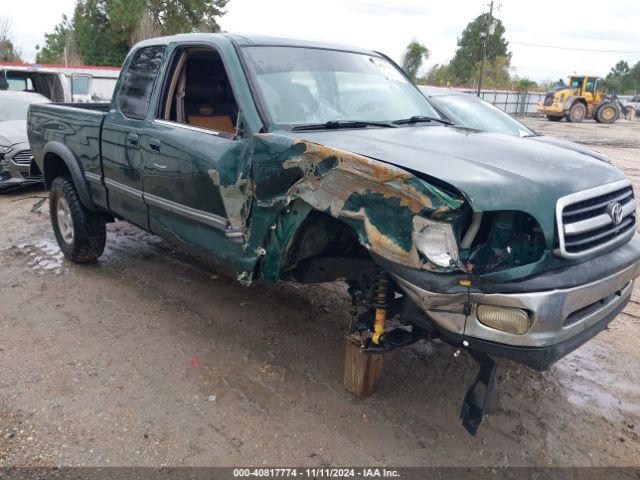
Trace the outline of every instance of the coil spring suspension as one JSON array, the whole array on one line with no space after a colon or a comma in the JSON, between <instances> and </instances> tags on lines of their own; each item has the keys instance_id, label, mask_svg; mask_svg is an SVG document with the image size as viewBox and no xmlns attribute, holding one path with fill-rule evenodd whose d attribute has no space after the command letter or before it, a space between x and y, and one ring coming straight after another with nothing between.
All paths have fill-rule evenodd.
<instances>
[{"instance_id":1,"label":"coil spring suspension","mask_svg":"<svg viewBox=\"0 0 640 480\"><path fill-rule=\"evenodd\" d=\"M375 309L374 332L371 340L376 345L383 343L385 339L384 337L385 325L387 318L389 309L391 305L391 288L390 290L391 279L388 273L382 269L378 269L375 278L375 294L374 305Z\"/></svg>"}]
</instances>

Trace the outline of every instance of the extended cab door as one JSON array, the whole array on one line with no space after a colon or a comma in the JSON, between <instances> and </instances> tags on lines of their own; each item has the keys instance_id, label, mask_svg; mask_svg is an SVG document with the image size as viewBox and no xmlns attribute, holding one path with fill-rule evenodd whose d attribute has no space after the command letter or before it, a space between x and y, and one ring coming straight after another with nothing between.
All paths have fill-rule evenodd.
<instances>
[{"instance_id":1,"label":"extended cab door","mask_svg":"<svg viewBox=\"0 0 640 480\"><path fill-rule=\"evenodd\" d=\"M166 48L163 44L139 48L130 58L123 70L117 91L103 125L101 140L102 162L105 185L108 193L108 203L111 210L125 219L148 230L148 221L147 208L143 199L143 189L142 167L143 159L140 138L150 122L147 118L150 106L150 101Z\"/></svg>"},{"instance_id":2,"label":"extended cab door","mask_svg":"<svg viewBox=\"0 0 640 480\"><path fill-rule=\"evenodd\" d=\"M243 158L247 153L247 141L236 131L239 109L222 58L212 44L200 45L179 45L171 52L157 104L156 117L152 126L140 141L142 146L144 195L149 211L149 225L152 232L165 237L186 242L193 246L212 251L222 258L237 256L242 236L239 219L232 223L223 194L224 189L233 190ZM234 190L235 206L243 199L241 190Z\"/></svg>"}]
</instances>

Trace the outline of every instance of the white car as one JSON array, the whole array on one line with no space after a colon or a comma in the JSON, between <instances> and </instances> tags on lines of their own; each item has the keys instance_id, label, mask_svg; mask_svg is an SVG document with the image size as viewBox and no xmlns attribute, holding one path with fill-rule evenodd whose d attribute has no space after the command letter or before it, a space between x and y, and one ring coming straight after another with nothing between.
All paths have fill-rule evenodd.
<instances>
[{"instance_id":1,"label":"white car","mask_svg":"<svg viewBox=\"0 0 640 480\"><path fill-rule=\"evenodd\" d=\"M581 153L606 162L611 163L608 157L596 151L573 142L541 134L536 132L499 108L473 94L464 93L450 88L420 86L419 88L441 115L457 125L483 131L521 137L535 141L565 148Z\"/></svg>"},{"instance_id":2,"label":"white car","mask_svg":"<svg viewBox=\"0 0 640 480\"><path fill-rule=\"evenodd\" d=\"M0 91L0 191L17 186L43 182L42 174L33 159L27 136L27 113L30 105L38 103L50 103L47 98L36 93L9 91Z\"/></svg>"}]
</instances>

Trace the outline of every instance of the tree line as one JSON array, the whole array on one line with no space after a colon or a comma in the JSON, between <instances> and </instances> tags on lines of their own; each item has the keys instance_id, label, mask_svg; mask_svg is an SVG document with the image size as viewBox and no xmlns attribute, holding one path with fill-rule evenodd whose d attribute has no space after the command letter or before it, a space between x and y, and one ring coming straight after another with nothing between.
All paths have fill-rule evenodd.
<instances>
[{"instance_id":1,"label":"tree line","mask_svg":"<svg viewBox=\"0 0 640 480\"><path fill-rule=\"evenodd\" d=\"M631 67L626 61L620 59L605 78L605 86L611 91L620 94L631 94L640 93L640 60Z\"/></svg>"},{"instance_id":2,"label":"tree line","mask_svg":"<svg viewBox=\"0 0 640 480\"><path fill-rule=\"evenodd\" d=\"M43 47L37 46L36 63L120 66L132 45L143 39L186 32L220 32L218 20L224 13L229 0L77 0L73 14L68 18L65 14L52 31L46 34ZM483 70L483 87L488 88L530 90L546 90L564 83L562 79L537 83L527 78L521 78L510 73L511 54L505 35L505 28L501 20L484 12L469 23L458 38L456 52L447 64L435 64L424 75L419 76L420 69L431 53L426 46L414 40L407 46L402 59L402 65L406 73L417 83L444 86L476 86L486 37L486 59ZM606 90L620 94L640 93L640 61L632 66L620 59L605 78ZM0 61L22 62L22 52L12 39L10 19L0 17Z\"/></svg>"},{"instance_id":3,"label":"tree line","mask_svg":"<svg viewBox=\"0 0 640 480\"><path fill-rule=\"evenodd\" d=\"M451 60L446 64L436 64L431 67L424 76L419 77L418 73L423 61L427 59L430 53L427 47L416 42L411 42L405 51L402 61L403 68L413 80L419 83L442 86L475 86L479 75L483 53L485 54L485 62L483 68L483 86L487 88L512 88L516 82L525 81L528 87L534 87L538 85L527 79L512 78L509 71L511 56L505 36L505 28L502 21L484 12L467 25L458 39L456 52ZM418 46L422 55L418 56Z\"/></svg>"},{"instance_id":4,"label":"tree line","mask_svg":"<svg viewBox=\"0 0 640 480\"><path fill-rule=\"evenodd\" d=\"M22 61L22 51L13 43L11 35L11 22L9 18L4 17L0 17L0 61L11 62L18 62Z\"/></svg>"},{"instance_id":5,"label":"tree line","mask_svg":"<svg viewBox=\"0 0 640 480\"><path fill-rule=\"evenodd\" d=\"M78 0L72 16L63 15L61 20L50 33L45 33L45 43L41 48L37 47L36 63L77 64L113 66L120 66L133 44L143 39L188 32L218 32L220 28L217 19L225 13L224 9L229 0Z\"/></svg>"},{"instance_id":6,"label":"tree line","mask_svg":"<svg viewBox=\"0 0 640 480\"><path fill-rule=\"evenodd\" d=\"M510 66L512 54L508 49L508 43L505 37L505 29L502 21L484 12L468 24L458 39L456 52L451 60L445 64L435 64L423 75L419 77L419 70L430 54L429 48L413 40L406 48L402 60L402 67L412 80L417 83L439 86L476 86L480 71L485 37L487 42L482 84L484 88L528 90L538 90L545 91L564 84L563 79L545 81L538 83L528 78L510 74ZM632 67L625 61L620 59L605 78L605 88L609 93L632 94L640 92L640 61Z\"/></svg>"}]
</instances>

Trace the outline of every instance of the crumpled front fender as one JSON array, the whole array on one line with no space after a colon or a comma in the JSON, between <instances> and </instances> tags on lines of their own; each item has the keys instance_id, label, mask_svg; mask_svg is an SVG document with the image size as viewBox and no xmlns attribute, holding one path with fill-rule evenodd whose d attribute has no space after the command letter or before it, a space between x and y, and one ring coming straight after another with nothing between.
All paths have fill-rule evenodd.
<instances>
[{"instance_id":1,"label":"crumpled front fender","mask_svg":"<svg viewBox=\"0 0 640 480\"><path fill-rule=\"evenodd\" d=\"M433 186L402 169L359 155L308 142L301 142L304 147L304 152L282 163L285 169L298 169L302 176L286 193L293 197L299 197L317 210L330 213L333 217L343 220L355 227L364 246L392 261L415 268L421 268L423 263L412 240L414 216L439 217L459 207L463 202L453 198Z\"/></svg>"},{"instance_id":2,"label":"crumpled front fender","mask_svg":"<svg viewBox=\"0 0 640 480\"><path fill-rule=\"evenodd\" d=\"M283 264L273 259L283 256L303 218L299 209L285 208L292 203L302 201L310 207L347 223L356 231L362 245L376 254L389 260L413 268L422 268L425 262L418 252L413 242L414 217L439 218L460 208L465 200L454 197L403 169L356 154L311 142L293 139L280 134L265 134L257 137L259 144L254 151L256 156L251 177L254 206L249 236L250 250L258 249L257 238L265 250L265 264L277 270ZM266 276L273 278L279 276L272 271ZM265 152L272 152L269 159L265 159ZM272 219L264 221L276 212ZM287 220L294 214L296 219Z\"/></svg>"}]
</instances>

